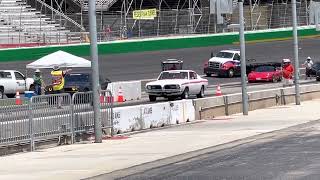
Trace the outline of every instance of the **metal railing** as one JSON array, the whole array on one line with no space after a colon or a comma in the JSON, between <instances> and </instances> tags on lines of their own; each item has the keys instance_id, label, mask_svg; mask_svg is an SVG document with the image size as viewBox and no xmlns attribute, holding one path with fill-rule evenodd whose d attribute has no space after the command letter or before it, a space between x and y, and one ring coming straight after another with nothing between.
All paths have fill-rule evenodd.
<instances>
[{"instance_id":1,"label":"metal railing","mask_svg":"<svg viewBox=\"0 0 320 180\"><path fill-rule=\"evenodd\" d=\"M74 129L75 133L84 133L93 132L94 128L94 121L93 106L92 102L93 98L93 93L91 92L81 92L74 94L72 98L73 106L73 115ZM105 132L108 129L112 130L110 131L111 135L113 135L113 129L112 131L113 125L113 121L109 121L112 119L113 109L113 101L111 101L112 97L112 95L110 91L101 91L100 100L101 110L101 114L102 128Z\"/></svg>"},{"instance_id":2,"label":"metal railing","mask_svg":"<svg viewBox=\"0 0 320 180\"><path fill-rule=\"evenodd\" d=\"M29 101L24 99L22 100L25 100L23 104L18 106L19 105L14 105L16 104L15 99L1 99L0 102L0 145L3 144L10 144L15 143L15 144L23 142L28 141L30 140L29 117L29 104L28 106Z\"/></svg>"},{"instance_id":3,"label":"metal railing","mask_svg":"<svg viewBox=\"0 0 320 180\"><path fill-rule=\"evenodd\" d=\"M75 137L84 133L89 134L93 133L94 129L93 108L93 92L79 92L72 95L68 94L58 94L35 96L30 99L23 99L23 105L15 105L15 99L8 99L0 100L0 146L4 146L24 143L25 144L29 144L32 152L35 148L35 143L39 141L65 137L71 137L71 143L74 143ZM105 134L113 136L113 108L112 95L110 91L101 91L100 101L101 107L102 127Z\"/></svg>"}]
</instances>

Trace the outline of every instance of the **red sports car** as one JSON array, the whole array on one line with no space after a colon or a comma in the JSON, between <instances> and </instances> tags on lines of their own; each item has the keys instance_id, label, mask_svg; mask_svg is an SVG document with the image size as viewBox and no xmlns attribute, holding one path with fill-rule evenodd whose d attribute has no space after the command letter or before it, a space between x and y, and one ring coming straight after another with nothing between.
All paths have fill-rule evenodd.
<instances>
[{"instance_id":1,"label":"red sports car","mask_svg":"<svg viewBox=\"0 0 320 180\"><path fill-rule=\"evenodd\" d=\"M251 82L258 82L263 81L270 82L274 82L274 83L282 80L282 72L280 68L278 67L267 65L261 65L263 66L258 66L254 68L254 70L249 73L248 76L248 81Z\"/></svg>"}]
</instances>

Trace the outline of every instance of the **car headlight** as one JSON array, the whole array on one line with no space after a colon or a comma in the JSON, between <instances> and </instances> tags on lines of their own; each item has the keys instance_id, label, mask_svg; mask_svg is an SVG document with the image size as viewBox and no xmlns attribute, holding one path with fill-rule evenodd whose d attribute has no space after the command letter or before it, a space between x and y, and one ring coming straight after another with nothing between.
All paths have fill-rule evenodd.
<instances>
[{"instance_id":1,"label":"car headlight","mask_svg":"<svg viewBox=\"0 0 320 180\"><path fill-rule=\"evenodd\" d=\"M182 87L180 85L176 85L176 88L179 89Z\"/></svg>"},{"instance_id":2,"label":"car headlight","mask_svg":"<svg viewBox=\"0 0 320 180\"><path fill-rule=\"evenodd\" d=\"M147 87L148 90L151 90L151 86L149 84Z\"/></svg>"}]
</instances>

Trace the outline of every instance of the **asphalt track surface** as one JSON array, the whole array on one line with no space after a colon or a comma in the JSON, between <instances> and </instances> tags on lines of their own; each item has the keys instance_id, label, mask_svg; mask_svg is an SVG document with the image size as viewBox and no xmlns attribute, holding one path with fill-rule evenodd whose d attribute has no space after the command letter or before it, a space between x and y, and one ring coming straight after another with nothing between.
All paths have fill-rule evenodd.
<instances>
[{"instance_id":1,"label":"asphalt track surface","mask_svg":"<svg viewBox=\"0 0 320 180\"><path fill-rule=\"evenodd\" d=\"M127 172L132 175L116 179L127 180L133 180L137 179L142 180L218 180L263 180L261 179L280 180L288 179L293 180L300 180L305 179L312 180L316 180L320 179L320 174L319 170L320 162L319 150L320 146L320 142L319 121L316 121L304 124L277 131L263 135L254 136L234 143L228 147L228 144L223 145L224 149L217 150L213 147L198 151L185 154L175 158L170 157L159 161L152 162L152 164L159 163L158 167L154 167L150 169L149 163L123 170L124 174ZM106 173L105 177L107 180L108 176Z\"/></svg>"},{"instance_id":2,"label":"asphalt track surface","mask_svg":"<svg viewBox=\"0 0 320 180\"><path fill-rule=\"evenodd\" d=\"M155 79L161 70L161 61L170 58L176 58L184 60L184 69L189 69L194 70L201 75L203 74L203 65L210 57L211 52L217 53L218 51L226 49L240 49L239 45L227 45L225 46L218 46L198 48L172 50L156 51L136 53L119 54L113 55L100 56L99 64L100 66L100 73L102 77L108 77L112 82L119 81L150 79ZM288 58L293 59L293 44L291 39L286 41L265 42L259 43L248 43L246 46L246 53L247 59L252 58L256 59L259 62L265 62L276 61L280 62L284 58ZM311 56L316 61L318 61L320 57L320 53L318 49L320 45L320 38L313 38L311 39L301 39L299 42L299 54L300 64L303 63L307 56ZM26 72L25 65L33 61L26 62L20 62L0 63L0 69L11 69L18 70L24 73ZM213 85L219 83L240 82L240 78L223 78L209 77L209 84ZM33 72L28 71L29 76ZM88 59L90 57L84 57Z\"/></svg>"}]
</instances>

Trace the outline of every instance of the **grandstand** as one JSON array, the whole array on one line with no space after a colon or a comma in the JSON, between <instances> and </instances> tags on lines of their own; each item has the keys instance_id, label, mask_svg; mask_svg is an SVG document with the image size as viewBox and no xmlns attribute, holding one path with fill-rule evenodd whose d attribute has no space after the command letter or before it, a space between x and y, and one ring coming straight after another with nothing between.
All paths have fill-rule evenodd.
<instances>
[{"instance_id":1,"label":"grandstand","mask_svg":"<svg viewBox=\"0 0 320 180\"><path fill-rule=\"evenodd\" d=\"M68 43L74 41L71 35L69 30L65 28L62 24L58 24L58 23L48 16L42 13L35 8L28 4L27 5L27 1L21 0L0 0L0 44L24 44L41 43L45 44L49 43L51 44Z\"/></svg>"},{"instance_id":2,"label":"grandstand","mask_svg":"<svg viewBox=\"0 0 320 180\"><path fill-rule=\"evenodd\" d=\"M236 30L229 27L230 24L238 24L238 13L237 0L233 0L233 12L230 14L223 14L223 23L218 23L216 14L210 14L210 0L96 0L97 25L98 33L98 40L102 41L106 41L125 38L135 38L159 36L167 36L193 34L201 34L225 32ZM4 47L34 45L62 44L88 42L88 0L0 0L0 45ZM284 27L291 26L291 9L290 0L245 0L245 12L246 30L253 30ZM309 0L297 0L298 14L298 25L309 25L308 8ZM151 8L157 8L157 15L154 19L142 20L133 19L133 11L138 10L148 9Z\"/></svg>"}]
</instances>

